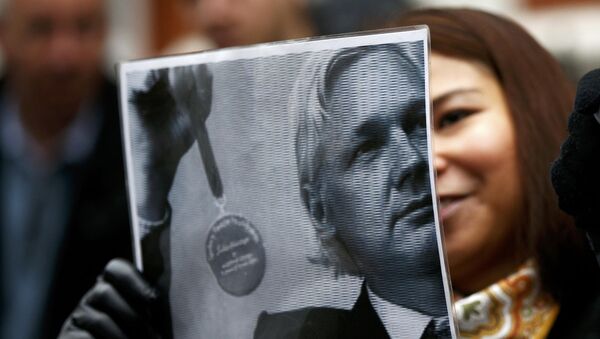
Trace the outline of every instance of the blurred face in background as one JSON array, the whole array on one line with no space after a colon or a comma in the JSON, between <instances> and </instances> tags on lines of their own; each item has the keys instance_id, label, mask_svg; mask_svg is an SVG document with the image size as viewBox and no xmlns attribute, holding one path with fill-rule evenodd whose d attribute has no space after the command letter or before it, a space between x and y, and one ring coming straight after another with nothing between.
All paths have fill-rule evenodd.
<instances>
[{"instance_id":1,"label":"blurred face in background","mask_svg":"<svg viewBox=\"0 0 600 339\"><path fill-rule=\"evenodd\" d=\"M515 232L523 215L523 194L520 183L514 127L503 92L493 73L482 64L432 53L431 62L431 96L433 101L435 166L437 173L437 188L440 201L440 215L444 228L446 248L453 286L459 293L471 293L486 287L513 272L519 263L515 260L514 247Z\"/></svg>"},{"instance_id":2,"label":"blurred face in background","mask_svg":"<svg viewBox=\"0 0 600 339\"><path fill-rule=\"evenodd\" d=\"M103 0L9 0L6 4L0 27L0 35L8 73L13 90L21 97L42 101L48 108L58 112L76 110L81 101L90 91L99 77L103 54L105 35L105 9Z\"/></svg>"},{"instance_id":3,"label":"blurred face in background","mask_svg":"<svg viewBox=\"0 0 600 339\"><path fill-rule=\"evenodd\" d=\"M289 32L289 25L304 15L299 4L301 0L189 0L197 2L200 23L203 29L210 38L214 40L218 47L224 47L274 41L284 39L304 36L301 32L297 37L293 32Z\"/></svg>"}]
</instances>

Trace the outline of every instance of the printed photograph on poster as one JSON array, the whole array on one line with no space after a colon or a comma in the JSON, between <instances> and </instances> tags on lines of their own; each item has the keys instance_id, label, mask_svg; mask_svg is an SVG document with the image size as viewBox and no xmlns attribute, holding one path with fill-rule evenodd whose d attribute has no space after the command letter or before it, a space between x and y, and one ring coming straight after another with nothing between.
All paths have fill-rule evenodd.
<instances>
[{"instance_id":1,"label":"printed photograph on poster","mask_svg":"<svg viewBox=\"0 0 600 339\"><path fill-rule=\"evenodd\" d=\"M409 29L371 32L355 35L283 42L123 63L119 65L122 120L137 267L163 292L164 316L155 320L165 338L455 338L451 309L451 297L437 212L431 150L427 28L419 27Z\"/></svg>"}]
</instances>

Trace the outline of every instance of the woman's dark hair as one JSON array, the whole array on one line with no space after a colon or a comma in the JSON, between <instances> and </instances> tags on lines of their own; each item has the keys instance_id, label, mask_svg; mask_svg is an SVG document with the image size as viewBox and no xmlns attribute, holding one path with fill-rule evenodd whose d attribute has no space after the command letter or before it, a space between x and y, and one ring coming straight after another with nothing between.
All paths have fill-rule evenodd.
<instances>
[{"instance_id":1,"label":"woman's dark hair","mask_svg":"<svg viewBox=\"0 0 600 339\"><path fill-rule=\"evenodd\" d=\"M568 280L574 277L581 277L582 270L589 266L579 264L588 261L584 240L569 218L560 211L550 180L549 173L552 162L558 154L562 140L566 137L566 120L572 106L573 89L556 60L522 28L511 20L481 11L468 9L425 9L407 13L393 21L390 26L429 25L432 52L469 61L483 63L494 73L502 89L510 111L515 130L519 168L524 196L525 214L515 237L518 258L534 257L538 261L543 287L560 299Z\"/></svg>"}]
</instances>

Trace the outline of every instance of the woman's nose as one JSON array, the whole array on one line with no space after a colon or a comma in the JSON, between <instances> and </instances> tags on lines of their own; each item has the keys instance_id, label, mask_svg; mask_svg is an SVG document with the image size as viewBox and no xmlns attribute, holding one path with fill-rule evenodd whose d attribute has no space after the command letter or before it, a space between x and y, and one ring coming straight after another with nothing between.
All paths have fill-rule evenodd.
<instances>
[{"instance_id":1,"label":"woman's nose","mask_svg":"<svg viewBox=\"0 0 600 339\"><path fill-rule=\"evenodd\" d=\"M434 168L438 175L444 172L448 167L448 160L446 156L446 151L445 146L443 140L438 136L434 132L433 137L433 147L432 151L433 155L433 162Z\"/></svg>"}]
</instances>

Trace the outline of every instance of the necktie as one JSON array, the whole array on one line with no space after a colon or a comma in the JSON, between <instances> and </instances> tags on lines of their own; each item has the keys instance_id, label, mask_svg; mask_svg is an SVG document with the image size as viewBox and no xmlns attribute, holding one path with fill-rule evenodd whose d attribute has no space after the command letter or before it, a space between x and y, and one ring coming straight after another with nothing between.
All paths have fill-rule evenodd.
<instances>
[{"instance_id":1,"label":"necktie","mask_svg":"<svg viewBox=\"0 0 600 339\"><path fill-rule=\"evenodd\" d=\"M440 317L432 319L424 331L422 338L426 339L451 338L450 326L448 317Z\"/></svg>"}]
</instances>

